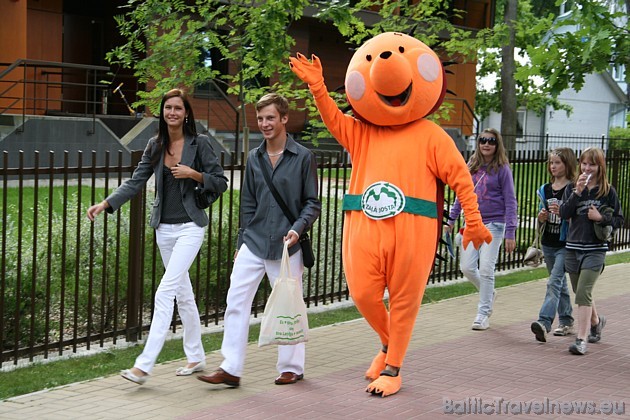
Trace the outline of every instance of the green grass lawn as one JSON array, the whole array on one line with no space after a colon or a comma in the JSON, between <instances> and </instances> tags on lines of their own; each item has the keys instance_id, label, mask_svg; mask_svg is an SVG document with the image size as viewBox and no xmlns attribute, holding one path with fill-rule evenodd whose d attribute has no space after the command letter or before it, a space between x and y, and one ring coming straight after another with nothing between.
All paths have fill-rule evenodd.
<instances>
[{"instance_id":1,"label":"green grass lawn","mask_svg":"<svg viewBox=\"0 0 630 420\"><path fill-rule=\"evenodd\" d=\"M120 370L131 367L141 350L140 345L124 349L116 349L89 356L36 364L0 374L0 400L44 389L114 374ZM314 328L360 318L361 316L354 306L317 313L309 314L309 327ZM473 293L477 290L468 281L445 286L427 288L422 303L429 303ZM497 275L496 282L498 288L540 279L548 277L546 269L542 266L539 268L522 270L503 275ZM175 339L166 342L157 363L162 363L184 358L181 339ZM217 351L221 345L222 333L213 333L202 336L205 352ZM630 262L630 252L609 255L606 260L607 265ZM257 341L260 325L255 325L250 328L249 341Z\"/></svg>"}]
</instances>

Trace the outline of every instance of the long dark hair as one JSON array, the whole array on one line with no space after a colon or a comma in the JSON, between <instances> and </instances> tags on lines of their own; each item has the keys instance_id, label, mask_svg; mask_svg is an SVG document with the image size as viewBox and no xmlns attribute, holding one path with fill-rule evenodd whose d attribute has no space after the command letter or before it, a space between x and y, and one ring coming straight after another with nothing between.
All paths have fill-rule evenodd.
<instances>
[{"instance_id":1,"label":"long dark hair","mask_svg":"<svg viewBox=\"0 0 630 420\"><path fill-rule=\"evenodd\" d=\"M179 97L182 99L186 112L186 117L183 126L183 131L185 136L197 137L196 123L193 110L187 95L182 89L171 89L163 95L160 105L160 110L158 132L156 141L158 148L153 157L154 159L158 159L162 151L165 150L170 154L170 139L167 125L164 116L164 106L166 101L174 97Z\"/></svg>"}]
</instances>

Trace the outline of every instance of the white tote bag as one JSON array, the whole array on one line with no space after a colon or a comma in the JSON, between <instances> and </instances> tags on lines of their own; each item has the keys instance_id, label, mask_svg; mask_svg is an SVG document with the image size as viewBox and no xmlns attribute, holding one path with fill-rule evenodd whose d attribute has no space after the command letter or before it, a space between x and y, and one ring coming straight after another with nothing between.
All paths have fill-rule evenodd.
<instances>
[{"instance_id":1,"label":"white tote bag","mask_svg":"<svg viewBox=\"0 0 630 420\"><path fill-rule=\"evenodd\" d=\"M274 344L287 345L294 345L308 340L308 319L300 285L301 279L292 278L290 271L288 247L285 242L279 276L276 280L272 291L266 304L261 325L258 347Z\"/></svg>"}]
</instances>

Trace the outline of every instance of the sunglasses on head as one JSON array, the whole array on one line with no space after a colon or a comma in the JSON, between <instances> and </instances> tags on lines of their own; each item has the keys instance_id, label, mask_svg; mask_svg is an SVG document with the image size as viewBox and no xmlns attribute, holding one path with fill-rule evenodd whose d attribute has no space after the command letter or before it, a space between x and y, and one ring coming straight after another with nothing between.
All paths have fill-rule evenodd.
<instances>
[{"instance_id":1,"label":"sunglasses on head","mask_svg":"<svg viewBox=\"0 0 630 420\"><path fill-rule=\"evenodd\" d=\"M496 145L497 143L497 142L496 138L486 137L480 137L479 136L478 141L481 145L483 145L487 143L490 145Z\"/></svg>"}]
</instances>

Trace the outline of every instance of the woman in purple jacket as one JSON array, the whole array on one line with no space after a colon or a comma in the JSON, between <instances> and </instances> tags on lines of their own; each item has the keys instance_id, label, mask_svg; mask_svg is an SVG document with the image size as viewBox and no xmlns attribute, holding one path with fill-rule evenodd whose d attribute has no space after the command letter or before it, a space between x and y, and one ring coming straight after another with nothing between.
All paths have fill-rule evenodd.
<instances>
[{"instance_id":1,"label":"woman in purple jacket","mask_svg":"<svg viewBox=\"0 0 630 420\"><path fill-rule=\"evenodd\" d=\"M486 330L489 326L489 318L492 313L494 301L496 297L494 272L501 244L505 237L505 249L509 254L515 250L515 234L517 223L517 205L512 174L507 156L500 133L495 129L490 128L483 131L478 138L476 148L468 162L478 200L479 209L484 223L494 237L490 244L483 243L478 250L471 246L462 248L460 266L464 275L479 291L479 299L477 315L472 325L472 330ZM447 231L451 232L454 224L461 212L460 202L456 199L450 212Z\"/></svg>"}]
</instances>

